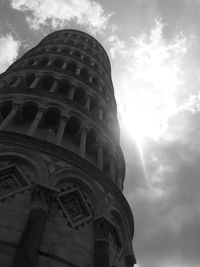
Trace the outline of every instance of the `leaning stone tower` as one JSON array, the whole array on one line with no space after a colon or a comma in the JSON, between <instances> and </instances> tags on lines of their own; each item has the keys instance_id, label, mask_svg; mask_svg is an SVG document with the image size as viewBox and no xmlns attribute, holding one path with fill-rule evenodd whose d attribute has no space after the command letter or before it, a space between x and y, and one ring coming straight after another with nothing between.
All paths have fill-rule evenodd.
<instances>
[{"instance_id":1,"label":"leaning stone tower","mask_svg":"<svg viewBox=\"0 0 200 267\"><path fill-rule=\"evenodd\" d=\"M0 77L0 266L9 267L65 267L129 267L135 265L135 258L133 253L132 244L134 229L133 217L129 206L122 193L125 174L125 165L123 155L119 145L119 130L116 105L111 77L111 69L108 57L102 46L92 37L85 33L74 30L61 30L50 34L37 45L14 63Z\"/></svg>"}]
</instances>

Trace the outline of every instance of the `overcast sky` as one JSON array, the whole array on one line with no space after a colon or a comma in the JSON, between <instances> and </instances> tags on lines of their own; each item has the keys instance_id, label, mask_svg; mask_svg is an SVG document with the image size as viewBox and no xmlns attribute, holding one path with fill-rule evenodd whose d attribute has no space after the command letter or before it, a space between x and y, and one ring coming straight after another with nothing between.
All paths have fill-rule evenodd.
<instances>
[{"instance_id":1,"label":"overcast sky","mask_svg":"<svg viewBox=\"0 0 200 267\"><path fill-rule=\"evenodd\" d=\"M26 51L34 46L48 33L64 28L73 28L85 31L93 35L105 48L110 58L112 67L112 75L118 107L118 116L121 128L121 144L126 161L126 177L124 191L134 214L135 222L135 229L134 248L139 267L196 267L200 265L200 114L200 0L67 0L0 0L0 72L4 71L12 62Z\"/></svg>"}]
</instances>

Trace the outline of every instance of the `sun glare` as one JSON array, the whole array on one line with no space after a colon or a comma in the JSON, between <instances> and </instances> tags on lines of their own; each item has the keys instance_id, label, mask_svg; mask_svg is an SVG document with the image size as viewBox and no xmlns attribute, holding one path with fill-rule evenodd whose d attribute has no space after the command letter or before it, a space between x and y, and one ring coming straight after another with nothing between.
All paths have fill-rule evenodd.
<instances>
[{"instance_id":1,"label":"sun glare","mask_svg":"<svg viewBox=\"0 0 200 267\"><path fill-rule=\"evenodd\" d=\"M149 36L144 34L141 36L132 39L132 45L128 52L127 56L129 56L126 66L127 66L126 73L123 71L120 82L120 88L124 88L117 97L121 122L130 134L134 137L137 142L141 144L145 136L157 140L161 137L167 128L169 118L177 112L178 108L176 102L176 95L177 91L184 82L183 70L181 65L183 57L186 52L186 39L181 34L172 40L166 40L163 36L163 26L161 22L156 21L156 25L151 31Z\"/></svg>"}]
</instances>

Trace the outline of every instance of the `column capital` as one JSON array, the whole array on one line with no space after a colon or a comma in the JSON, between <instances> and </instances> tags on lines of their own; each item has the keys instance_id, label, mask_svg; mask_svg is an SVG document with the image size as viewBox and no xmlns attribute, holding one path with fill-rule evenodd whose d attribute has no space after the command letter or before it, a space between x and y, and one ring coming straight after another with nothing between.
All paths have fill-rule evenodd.
<instances>
[{"instance_id":1,"label":"column capital","mask_svg":"<svg viewBox=\"0 0 200 267\"><path fill-rule=\"evenodd\" d=\"M105 217L101 217L94 220L94 226L95 236L96 236L95 238L99 240L99 239L101 240L102 239L107 240L108 238L111 226L111 222L109 222Z\"/></svg>"},{"instance_id":2,"label":"column capital","mask_svg":"<svg viewBox=\"0 0 200 267\"><path fill-rule=\"evenodd\" d=\"M52 203L52 201L60 191L55 188L51 187L49 187L37 183L33 185L33 186L31 194L31 209L41 209L46 211L47 212L48 212L50 204Z\"/></svg>"},{"instance_id":3,"label":"column capital","mask_svg":"<svg viewBox=\"0 0 200 267\"><path fill-rule=\"evenodd\" d=\"M79 131L81 132L79 133L86 133L87 134L88 133L90 129L84 126L82 126Z\"/></svg>"},{"instance_id":4,"label":"column capital","mask_svg":"<svg viewBox=\"0 0 200 267\"><path fill-rule=\"evenodd\" d=\"M13 103L12 107L17 110L19 110L21 106L22 103L16 102L14 103Z\"/></svg>"},{"instance_id":5,"label":"column capital","mask_svg":"<svg viewBox=\"0 0 200 267\"><path fill-rule=\"evenodd\" d=\"M41 120L42 120L43 115L46 111L46 108L41 106L38 106L37 113L36 111L35 119L40 121Z\"/></svg>"},{"instance_id":6,"label":"column capital","mask_svg":"<svg viewBox=\"0 0 200 267\"><path fill-rule=\"evenodd\" d=\"M45 112L46 108L43 106L38 106L37 111L37 112L41 113Z\"/></svg>"},{"instance_id":7,"label":"column capital","mask_svg":"<svg viewBox=\"0 0 200 267\"><path fill-rule=\"evenodd\" d=\"M71 116L69 115L62 115L60 121L61 122L65 123L69 120Z\"/></svg>"},{"instance_id":8,"label":"column capital","mask_svg":"<svg viewBox=\"0 0 200 267\"><path fill-rule=\"evenodd\" d=\"M102 147L103 148L105 144L105 141L101 139L97 139L96 144L97 149L98 147Z\"/></svg>"}]
</instances>

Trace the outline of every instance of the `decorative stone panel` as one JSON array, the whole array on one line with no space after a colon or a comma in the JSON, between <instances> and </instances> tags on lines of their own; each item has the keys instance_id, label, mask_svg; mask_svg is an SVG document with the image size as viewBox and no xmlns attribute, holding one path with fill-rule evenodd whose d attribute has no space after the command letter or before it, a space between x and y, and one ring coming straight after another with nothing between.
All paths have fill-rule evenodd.
<instances>
[{"instance_id":1,"label":"decorative stone panel","mask_svg":"<svg viewBox=\"0 0 200 267\"><path fill-rule=\"evenodd\" d=\"M78 188L73 188L73 189L66 191L62 193L58 196L58 201L65 215L69 221L72 227L75 227L90 220L92 218L92 214L85 199L84 198L81 192Z\"/></svg>"},{"instance_id":2,"label":"decorative stone panel","mask_svg":"<svg viewBox=\"0 0 200 267\"><path fill-rule=\"evenodd\" d=\"M31 185L30 183L20 170L16 165L11 165L4 168L0 169L0 200L1 200L14 194L24 190L30 187Z\"/></svg>"}]
</instances>

